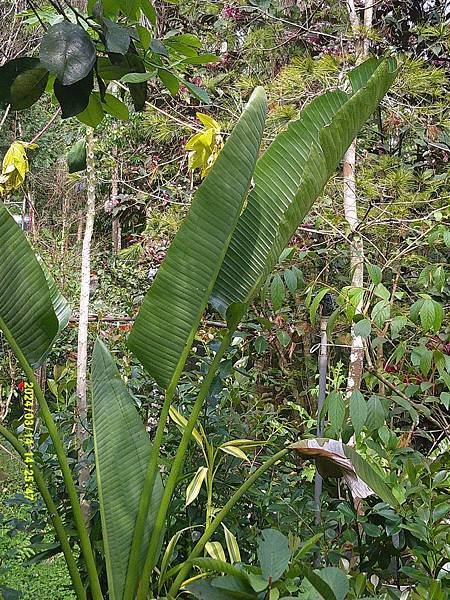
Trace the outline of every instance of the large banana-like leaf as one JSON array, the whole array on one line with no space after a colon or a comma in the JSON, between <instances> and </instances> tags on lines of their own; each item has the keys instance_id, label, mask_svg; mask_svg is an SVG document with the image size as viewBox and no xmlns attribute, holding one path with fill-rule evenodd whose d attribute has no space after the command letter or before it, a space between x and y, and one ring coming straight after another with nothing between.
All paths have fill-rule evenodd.
<instances>
[{"instance_id":1,"label":"large banana-like leaf","mask_svg":"<svg viewBox=\"0 0 450 600\"><path fill-rule=\"evenodd\" d=\"M249 195L248 202L235 230L212 294L212 303L223 315L233 302L248 303L273 268L281 252L336 168L343 155L363 124L375 109L394 79L396 66L394 61L370 59L351 72L349 76L352 86L352 95L339 91L329 92L311 102L302 112L299 119L288 126L287 130L278 136L258 162L255 170L254 179L255 186Z\"/></svg>"},{"instance_id":2,"label":"large banana-like leaf","mask_svg":"<svg viewBox=\"0 0 450 600\"><path fill-rule=\"evenodd\" d=\"M314 459L320 474L325 478L330 477L343 477L347 484L355 500L365 498L372 494L376 494L387 503L396 508L398 503L385 480L350 446L343 443L342 441L324 438L313 438L293 443L290 447L306 457Z\"/></svg>"},{"instance_id":3,"label":"large banana-like leaf","mask_svg":"<svg viewBox=\"0 0 450 600\"><path fill-rule=\"evenodd\" d=\"M92 368L93 399L92 408L96 469L110 600L118 600L122 599L135 522L147 466L152 449L148 434L108 350L101 341L97 340L93 353ZM143 548L147 546L163 491L161 479L158 473L154 486L143 538Z\"/></svg>"},{"instance_id":4,"label":"large banana-like leaf","mask_svg":"<svg viewBox=\"0 0 450 600\"><path fill-rule=\"evenodd\" d=\"M45 276L39 263L23 232L16 223L4 205L0 204L0 317L28 362L33 368L37 368L45 357L59 329L58 319L53 308L52 300Z\"/></svg>"},{"instance_id":5,"label":"large banana-like leaf","mask_svg":"<svg viewBox=\"0 0 450 600\"><path fill-rule=\"evenodd\" d=\"M38 262L40 264L47 282L54 311L58 320L59 327L58 328L58 333L60 333L68 324L71 314L71 309L67 299L63 296L50 272L41 257L37 255Z\"/></svg>"},{"instance_id":6,"label":"large banana-like leaf","mask_svg":"<svg viewBox=\"0 0 450 600\"><path fill-rule=\"evenodd\" d=\"M151 288L146 296L129 337L129 347L148 371L162 387L167 387L175 374L180 373L189 351L198 325L208 300L244 203L258 155L266 113L266 98L263 88L257 88L218 157L210 173L196 193L188 214L173 242Z\"/></svg>"}]
</instances>

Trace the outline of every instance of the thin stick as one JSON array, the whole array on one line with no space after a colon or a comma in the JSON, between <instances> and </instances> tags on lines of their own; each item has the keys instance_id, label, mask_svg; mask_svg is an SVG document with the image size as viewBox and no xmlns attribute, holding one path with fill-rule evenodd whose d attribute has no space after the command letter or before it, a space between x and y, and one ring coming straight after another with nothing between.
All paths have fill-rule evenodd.
<instances>
[{"instance_id":1,"label":"thin stick","mask_svg":"<svg viewBox=\"0 0 450 600\"><path fill-rule=\"evenodd\" d=\"M31 144L35 143L50 127L59 115L61 111L61 109L59 106L57 110L54 114L41 131L34 136L30 143Z\"/></svg>"}]
</instances>

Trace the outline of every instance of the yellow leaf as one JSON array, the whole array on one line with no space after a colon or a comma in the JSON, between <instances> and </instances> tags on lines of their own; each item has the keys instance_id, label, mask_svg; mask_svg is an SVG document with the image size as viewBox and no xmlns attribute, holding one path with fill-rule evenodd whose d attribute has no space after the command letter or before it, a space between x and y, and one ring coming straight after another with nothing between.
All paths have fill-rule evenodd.
<instances>
[{"instance_id":1,"label":"yellow leaf","mask_svg":"<svg viewBox=\"0 0 450 600\"><path fill-rule=\"evenodd\" d=\"M202 485L207 475L208 471L207 467L199 467L192 480L187 487L186 492L186 498L185 505L186 507L194 501L197 497L200 491Z\"/></svg>"},{"instance_id":2,"label":"yellow leaf","mask_svg":"<svg viewBox=\"0 0 450 600\"><path fill-rule=\"evenodd\" d=\"M222 546L220 542L207 542L205 545L205 549L211 558L223 561L227 563L225 553Z\"/></svg>"},{"instance_id":3,"label":"yellow leaf","mask_svg":"<svg viewBox=\"0 0 450 600\"><path fill-rule=\"evenodd\" d=\"M184 432L187 422L186 418L181 415L172 405L169 410L169 414L171 418L179 428ZM200 447L203 447L203 441L202 437L198 431L198 430L194 428L192 434L193 437Z\"/></svg>"},{"instance_id":4,"label":"yellow leaf","mask_svg":"<svg viewBox=\"0 0 450 600\"><path fill-rule=\"evenodd\" d=\"M190 170L200 169L202 178L206 176L210 170L223 146L223 140L221 135L219 123L209 116L202 113L197 113L197 118L206 126L204 130L193 135L185 144L185 148L188 152L188 166Z\"/></svg>"},{"instance_id":5,"label":"yellow leaf","mask_svg":"<svg viewBox=\"0 0 450 600\"><path fill-rule=\"evenodd\" d=\"M0 177L0 195L7 193L19 188L23 184L26 175L29 170L29 164L26 149L34 149L37 145L19 141L15 141L10 147L3 158L2 167L2 171Z\"/></svg>"},{"instance_id":6,"label":"yellow leaf","mask_svg":"<svg viewBox=\"0 0 450 600\"><path fill-rule=\"evenodd\" d=\"M265 444L265 442L261 442L253 440L247 439L235 439L223 443L221 447L232 446L244 448L250 448L260 446Z\"/></svg>"},{"instance_id":7,"label":"yellow leaf","mask_svg":"<svg viewBox=\"0 0 450 600\"><path fill-rule=\"evenodd\" d=\"M241 562L241 558L240 551L236 538L232 532L226 527L224 523L221 524L224 530L226 544L231 563L233 564L237 562Z\"/></svg>"},{"instance_id":8,"label":"yellow leaf","mask_svg":"<svg viewBox=\"0 0 450 600\"><path fill-rule=\"evenodd\" d=\"M234 456L248 462L248 458L246 454L240 448L230 445L224 446L226 445L224 445L220 446L220 448L223 452Z\"/></svg>"},{"instance_id":9,"label":"yellow leaf","mask_svg":"<svg viewBox=\"0 0 450 600\"><path fill-rule=\"evenodd\" d=\"M221 128L220 125L215 119L210 116L200 112L197 112L196 115L197 117L202 123L206 128L214 130L219 133Z\"/></svg>"}]
</instances>

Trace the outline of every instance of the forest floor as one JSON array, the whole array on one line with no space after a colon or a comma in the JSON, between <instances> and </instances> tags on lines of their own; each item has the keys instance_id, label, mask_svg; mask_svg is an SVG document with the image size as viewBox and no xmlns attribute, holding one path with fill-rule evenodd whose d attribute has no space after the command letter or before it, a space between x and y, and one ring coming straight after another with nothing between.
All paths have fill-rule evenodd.
<instances>
[{"instance_id":1,"label":"forest floor","mask_svg":"<svg viewBox=\"0 0 450 600\"><path fill-rule=\"evenodd\" d=\"M21 592L20 596L11 595L11 600L49 600L49 590L52 590L51 600L72 600L76 597L70 590L71 584L69 575L62 554L37 564L25 564L28 558L28 553L31 548L30 539L33 534L18 530L23 525L30 522L31 514L31 508L24 506L12 505L4 500L21 493L23 486L21 463L17 461L6 451L0 447L0 523L9 523L17 527L0 527L0 587L5 586ZM16 523L11 523L11 519L16 519ZM16 534L11 536L11 530Z\"/></svg>"}]
</instances>

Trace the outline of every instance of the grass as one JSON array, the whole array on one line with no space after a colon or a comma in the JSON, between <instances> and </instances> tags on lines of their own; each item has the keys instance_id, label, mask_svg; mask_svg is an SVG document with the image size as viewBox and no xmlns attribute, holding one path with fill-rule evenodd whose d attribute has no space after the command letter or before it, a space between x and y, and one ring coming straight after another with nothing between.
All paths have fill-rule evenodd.
<instances>
[{"instance_id":1,"label":"grass","mask_svg":"<svg viewBox=\"0 0 450 600\"><path fill-rule=\"evenodd\" d=\"M7 498L21 492L23 488L22 465L8 450L5 446L0 445L0 600L6 600L20 598L20 600L71 600L76 598L71 589L70 578L62 555L57 556L36 564L27 566L23 563L34 554L30 539L32 534L20 531L11 537L7 524L9 520L13 518L26 520L30 514L31 507L23 506L12 506L6 502ZM1 591L3 586L20 592L20 596L9 594L5 591Z\"/></svg>"}]
</instances>

